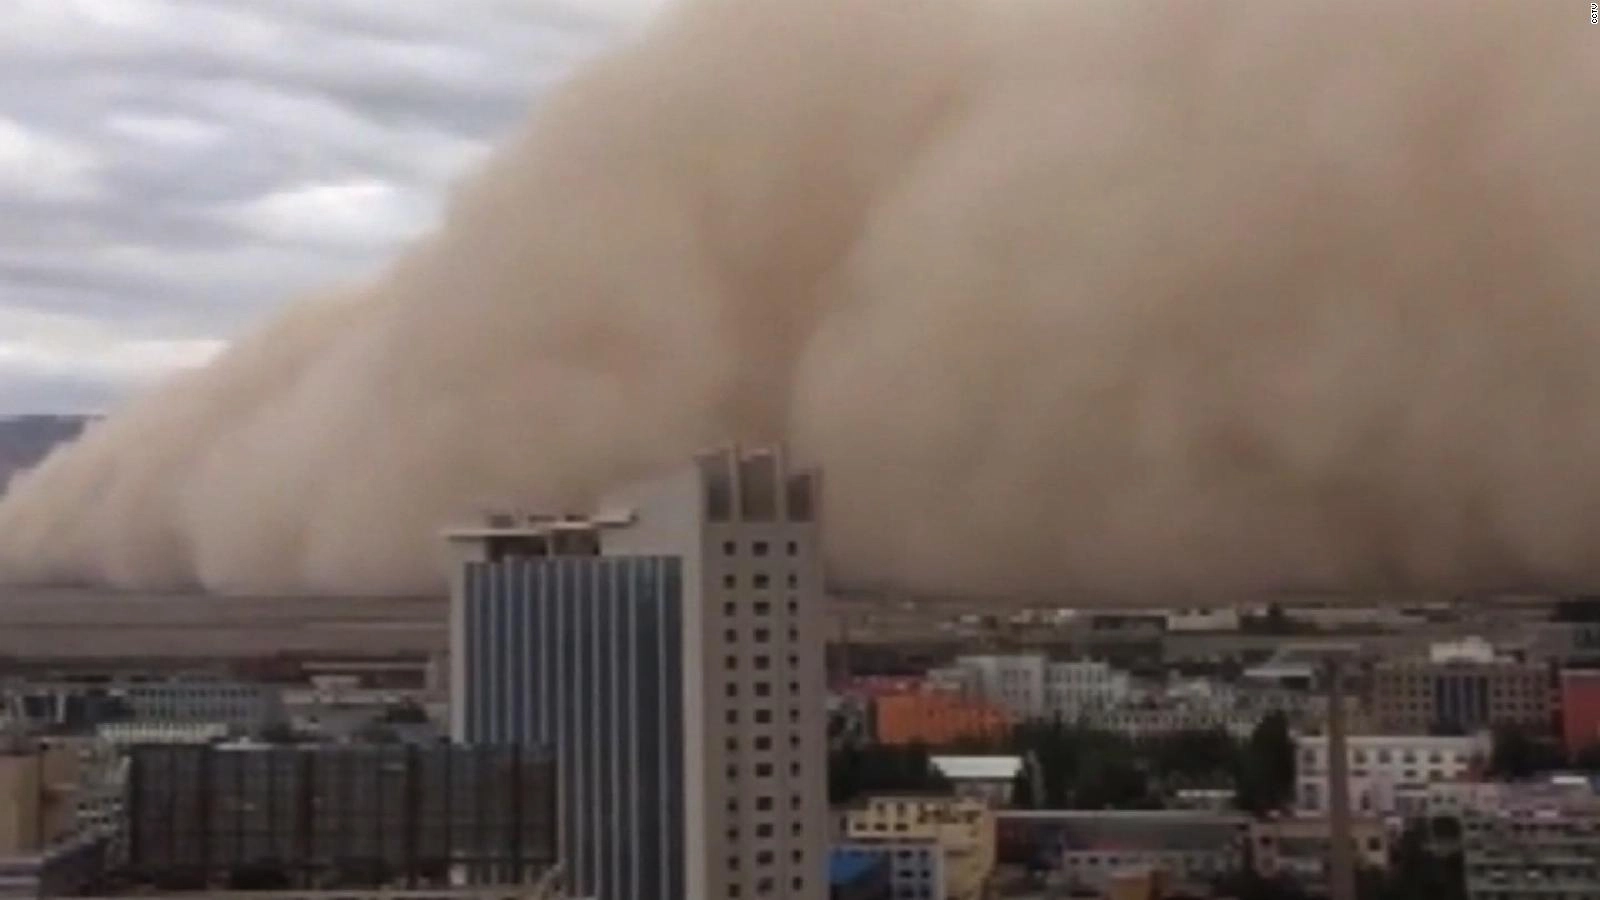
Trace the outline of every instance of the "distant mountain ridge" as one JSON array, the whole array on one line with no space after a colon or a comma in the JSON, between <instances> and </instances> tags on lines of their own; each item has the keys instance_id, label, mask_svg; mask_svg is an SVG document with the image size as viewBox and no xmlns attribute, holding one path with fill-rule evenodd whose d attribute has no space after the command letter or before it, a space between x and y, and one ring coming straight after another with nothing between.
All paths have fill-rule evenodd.
<instances>
[{"instance_id":1,"label":"distant mountain ridge","mask_svg":"<svg viewBox=\"0 0 1600 900\"><path fill-rule=\"evenodd\" d=\"M81 415L27 415L0 418L0 494L4 493L13 475L39 463L57 446L77 438L96 417Z\"/></svg>"}]
</instances>

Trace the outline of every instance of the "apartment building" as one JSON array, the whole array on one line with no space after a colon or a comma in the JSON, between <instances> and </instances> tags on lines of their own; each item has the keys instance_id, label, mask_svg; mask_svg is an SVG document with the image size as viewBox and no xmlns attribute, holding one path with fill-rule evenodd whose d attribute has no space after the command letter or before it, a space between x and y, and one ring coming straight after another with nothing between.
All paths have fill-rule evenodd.
<instances>
[{"instance_id":1,"label":"apartment building","mask_svg":"<svg viewBox=\"0 0 1600 900\"><path fill-rule=\"evenodd\" d=\"M1554 724L1554 704L1551 672L1547 664L1494 656L1481 641L1435 646L1428 658L1379 662L1372 671L1369 703L1375 725L1385 732L1401 734L1464 733L1507 726L1548 733Z\"/></svg>"},{"instance_id":2,"label":"apartment building","mask_svg":"<svg viewBox=\"0 0 1600 900\"><path fill-rule=\"evenodd\" d=\"M985 882L996 864L995 814L981 801L966 798L911 796L883 796L870 798L863 807L848 811L845 828L846 840L853 846L929 841L940 849L945 890L941 896L950 900L980 900Z\"/></svg>"},{"instance_id":3,"label":"apartment building","mask_svg":"<svg viewBox=\"0 0 1600 900\"><path fill-rule=\"evenodd\" d=\"M561 854L575 893L603 900L743 900L762 897L819 900L825 895L827 836L823 605L816 475L788 470L780 451L726 451L701 455L691 468L631 487L607 499L602 517L506 517L450 535L459 562L452 600L452 735L467 742L535 741L555 747L561 784Z\"/></svg>"},{"instance_id":4,"label":"apartment building","mask_svg":"<svg viewBox=\"0 0 1600 900\"><path fill-rule=\"evenodd\" d=\"M1463 858L1469 900L1551 900L1555 898L1587 898L1600 896L1600 801L1589 791L1553 794L1542 792L1503 795L1495 808L1470 810L1463 818Z\"/></svg>"},{"instance_id":5,"label":"apartment building","mask_svg":"<svg viewBox=\"0 0 1600 900\"><path fill-rule=\"evenodd\" d=\"M1463 737L1415 735L1360 735L1347 738L1349 785L1352 811L1362 816L1385 816L1399 813L1405 796L1434 783L1465 780L1484 769L1493 744L1487 733ZM1297 809L1306 815L1325 815L1328 811L1328 741L1326 735L1297 736L1298 770Z\"/></svg>"},{"instance_id":6,"label":"apartment building","mask_svg":"<svg viewBox=\"0 0 1600 900\"><path fill-rule=\"evenodd\" d=\"M1018 654L1014 655L975 655L959 657L953 665L929 673L930 681L940 686L994 703L1019 720L1038 719L1074 719L1086 711L1122 702L1132 694L1129 674L1113 669L1106 662L1090 660L1052 661L1041 655Z\"/></svg>"}]
</instances>

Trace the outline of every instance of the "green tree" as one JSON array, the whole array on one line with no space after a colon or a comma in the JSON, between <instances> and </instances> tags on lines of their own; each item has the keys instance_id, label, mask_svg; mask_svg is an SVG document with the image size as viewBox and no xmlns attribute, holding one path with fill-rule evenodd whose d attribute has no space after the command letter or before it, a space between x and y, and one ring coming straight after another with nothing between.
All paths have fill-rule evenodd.
<instances>
[{"instance_id":1,"label":"green tree","mask_svg":"<svg viewBox=\"0 0 1600 900\"><path fill-rule=\"evenodd\" d=\"M1430 852L1426 826L1418 822L1407 828L1393 848L1390 869L1381 876L1367 881L1361 894L1362 900L1466 900L1466 891L1461 857L1457 854L1442 856Z\"/></svg>"},{"instance_id":2,"label":"green tree","mask_svg":"<svg viewBox=\"0 0 1600 900\"><path fill-rule=\"evenodd\" d=\"M862 797L883 793L911 793L946 792L951 788L948 780L933 767L928 748L921 745L901 746L879 745L848 745L830 753L828 773L830 802L837 805L848 804Z\"/></svg>"},{"instance_id":3,"label":"green tree","mask_svg":"<svg viewBox=\"0 0 1600 900\"><path fill-rule=\"evenodd\" d=\"M1235 778L1236 804L1242 809L1257 815L1284 809L1294 801L1296 778L1296 751L1286 715L1275 710L1263 718L1252 732L1240 756Z\"/></svg>"},{"instance_id":4,"label":"green tree","mask_svg":"<svg viewBox=\"0 0 1600 900\"><path fill-rule=\"evenodd\" d=\"M1522 729L1511 727L1502 727L1495 732L1490 763L1490 774L1500 778L1519 780L1563 768L1566 762L1559 747L1550 741L1535 738Z\"/></svg>"}]
</instances>

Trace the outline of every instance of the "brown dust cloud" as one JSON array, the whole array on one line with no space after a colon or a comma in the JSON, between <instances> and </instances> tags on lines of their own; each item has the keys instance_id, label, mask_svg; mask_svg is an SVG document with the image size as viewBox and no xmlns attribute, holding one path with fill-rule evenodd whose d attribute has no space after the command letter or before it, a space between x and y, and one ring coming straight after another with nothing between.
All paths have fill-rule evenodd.
<instances>
[{"instance_id":1,"label":"brown dust cloud","mask_svg":"<svg viewBox=\"0 0 1600 900\"><path fill-rule=\"evenodd\" d=\"M829 564L839 580L991 595L1074 591L1114 597L1376 584L1449 589L1600 584L1600 34L1577 3L1512 0L1190 0L700 0L673 9L541 101L533 123L458 190L442 225L369 283L303 301L215 361L143 396L14 484L0 509L0 580L245 593L417 593L442 584L438 530L490 507L582 509L614 485L675 466L707 445L780 441L824 469Z\"/></svg>"}]
</instances>

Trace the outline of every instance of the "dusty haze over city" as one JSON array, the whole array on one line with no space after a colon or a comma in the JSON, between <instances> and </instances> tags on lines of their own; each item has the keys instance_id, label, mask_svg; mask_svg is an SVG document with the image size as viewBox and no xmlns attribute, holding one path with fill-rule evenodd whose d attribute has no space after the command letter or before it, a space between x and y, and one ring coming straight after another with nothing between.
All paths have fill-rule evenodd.
<instances>
[{"instance_id":1,"label":"dusty haze over city","mask_svg":"<svg viewBox=\"0 0 1600 900\"><path fill-rule=\"evenodd\" d=\"M708 444L784 442L824 471L829 562L842 580L1001 595L1068 589L1121 598L1304 586L1569 587L1599 582L1600 450L1600 176L1600 34L1560 5L1474 0L1210 3L704 0L675 10L544 98L533 123L458 190L438 231L414 243L378 279L304 299L206 366L148 392L12 486L0 508L0 580L245 593L415 594L441 583L437 530L490 506L583 510L612 485L671 467Z\"/></svg>"}]
</instances>

